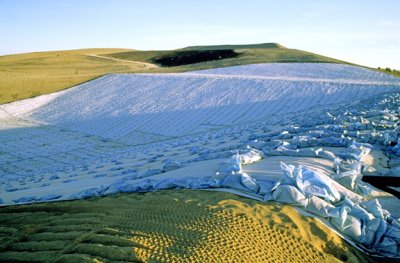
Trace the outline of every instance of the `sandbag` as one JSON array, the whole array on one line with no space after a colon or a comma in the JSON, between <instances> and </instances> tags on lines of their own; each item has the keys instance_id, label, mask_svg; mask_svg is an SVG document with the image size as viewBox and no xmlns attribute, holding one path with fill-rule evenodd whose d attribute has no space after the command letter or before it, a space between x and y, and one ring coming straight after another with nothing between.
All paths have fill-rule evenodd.
<instances>
[{"instance_id":1,"label":"sandbag","mask_svg":"<svg viewBox=\"0 0 400 263\"><path fill-rule=\"evenodd\" d=\"M313 147L318 146L318 139L310 136L298 135L300 136L294 136L292 140L292 144L298 147L298 148Z\"/></svg>"},{"instance_id":2,"label":"sandbag","mask_svg":"<svg viewBox=\"0 0 400 263\"><path fill-rule=\"evenodd\" d=\"M375 217L380 218L386 220L390 214L387 210L383 209L381 205L377 199L371 199L373 200L363 202L359 204L363 207L363 208L375 216Z\"/></svg>"},{"instance_id":3,"label":"sandbag","mask_svg":"<svg viewBox=\"0 0 400 263\"><path fill-rule=\"evenodd\" d=\"M297 173L296 180L296 184L299 189L307 196L314 195L322 198L326 200L326 201L335 202L339 201L341 197L340 193L335 188L332 183L332 179L327 176L310 169L306 167L300 165Z\"/></svg>"},{"instance_id":4,"label":"sandbag","mask_svg":"<svg viewBox=\"0 0 400 263\"><path fill-rule=\"evenodd\" d=\"M272 196L273 200L283 203L299 205L305 207L307 204L307 200L305 196L295 187L290 185L280 185L273 191Z\"/></svg>"},{"instance_id":5,"label":"sandbag","mask_svg":"<svg viewBox=\"0 0 400 263\"><path fill-rule=\"evenodd\" d=\"M326 218L331 217L335 217L339 216L339 209L334 207L334 206L324 200L320 198L315 196L311 196L307 201L307 205L305 208L308 212L312 213L318 216Z\"/></svg>"},{"instance_id":6,"label":"sandbag","mask_svg":"<svg viewBox=\"0 0 400 263\"><path fill-rule=\"evenodd\" d=\"M242 182L242 178L241 174L233 173L230 174L229 173L221 183L221 186L226 188L230 188L246 192L250 192L250 189L245 186ZM251 188L251 183L249 183L249 184Z\"/></svg>"},{"instance_id":7,"label":"sandbag","mask_svg":"<svg viewBox=\"0 0 400 263\"><path fill-rule=\"evenodd\" d=\"M363 225L365 225L371 220L375 218L374 216L359 205L353 202L346 198L343 203L351 209L350 214L351 212L351 215L359 219Z\"/></svg>"},{"instance_id":8,"label":"sandbag","mask_svg":"<svg viewBox=\"0 0 400 263\"><path fill-rule=\"evenodd\" d=\"M366 223L364 228L363 230L363 234L361 239L360 242L368 248L373 248L382 238L382 237L386 231L386 224L382 219L378 218L373 218Z\"/></svg>"},{"instance_id":9,"label":"sandbag","mask_svg":"<svg viewBox=\"0 0 400 263\"><path fill-rule=\"evenodd\" d=\"M297 150L297 156L300 157L316 157L315 150L314 148L302 148Z\"/></svg>"},{"instance_id":10,"label":"sandbag","mask_svg":"<svg viewBox=\"0 0 400 263\"><path fill-rule=\"evenodd\" d=\"M330 221L339 231L358 243L361 240L362 236L361 223L358 219L353 216L349 215L350 209L350 208L346 206L344 206L340 208L339 215L338 217L330 217Z\"/></svg>"},{"instance_id":11,"label":"sandbag","mask_svg":"<svg viewBox=\"0 0 400 263\"><path fill-rule=\"evenodd\" d=\"M237 154L228 159L223 161L218 164L218 172L217 170L216 174L226 175L229 175L233 173L239 172L241 171L241 167L240 158L239 154Z\"/></svg>"},{"instance_id":12,"label":"sandbag","mask_svg":"<svg viewBox=\"0 0 400 263\"><path fill-rule=\"evenodd\" d=\"M352 170L350 171L344 172L340 174L336 174L332 176L332 179L339 183L343 186L347 188L347 189L354 190L356 185L356 180L359 175L356 171Z\"/></svg>"},{"instance_id":13,"label":"sandbag","mask_svg":"<svg viewBox=\"0 0 400 263\"><path fill-rule=\"evenodd\" d=\"M240 154L239 156L240 164L245 165L243 164L248 164L256 162L262 159L263 155L263 154L261 151L248 147L248 152L243 154Z\"/></svg>"},{"instance_id":14,"label":"sandbag","mask_svg":"<svg viewBox=\"0 0 400 263\"><path fill-rule=\"evenodd\" d=\"M333 161L334 161L336 157L334 153L330 152L331 151L324 150L321 148L320 148L315 151L316 156L322 158L327 159Z\"/></svg>"},{"instance_id":15,"label":"sandbag","mask_svg":"<svg viewBox=\"0 0 400 263\"><path fill-rule=\"evenodd\" d=\"M272 194L272 190L273 191L280 185L280 181L270 180L264 180L260 179L256 181L259 186L259 189L258 194L263 196L269 194L267 195Z\"/></svg>"},{"instance_id":16,"label":"sandbag","mask_svg":"<svg viewBox=\"0 0 400 263\"><path fill-rule=\"evenodd\" d=\"M384 237L382 241L377 244L373 249L383 255L388 256L394 256L398 255L398 247L396 242L392 239L388 237Z\"/></svg>"},{"instance_id":17,"label":"sandbag","mask_svg":"<svg viewBox=\"0 0 400 263\"><path fill-rule=\"evenodd\" d=\"M291 165L287 165L283 162L280 162L280 166L283 172L283 175L282 184L293 185L291 186L296 186L296 180L295 173L297 173L297 171L295 171L295 166Z\"/></svg>"},{"instance_id":18,"label":"sandbag","mask_svg":"<svg viewBox=\"0 0 400 263\"><path fill-rule=\"evenodd\" d=\"M241 181L242 185L243 185L251 191L251 192L256 193L259 191L260 187L259 187L254 179L246 173L242 173L240 174L241 178Z\"/></svg>"},{"instance_id":19,"label":"sandbag","mask_svg":"<svg viewBox=\"0 0 400 263\"><path fill-rule=\"evenodd\" d=\"M180 162L171 160L166 161L162 168L162 172L166 172L178 169L182 167L182 164Z\"/></svg>"}]
</instances>

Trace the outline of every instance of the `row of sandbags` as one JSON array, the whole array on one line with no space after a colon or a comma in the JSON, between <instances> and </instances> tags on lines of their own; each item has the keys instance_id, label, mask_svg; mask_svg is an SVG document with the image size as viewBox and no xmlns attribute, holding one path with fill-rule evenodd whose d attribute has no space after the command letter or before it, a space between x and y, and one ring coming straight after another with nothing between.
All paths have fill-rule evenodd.
<instances>
[{"instance_id":1,"label":"row of sandbags","mask_svg":"<svg viewBox=\"0 0 400 263\"><path fill-rule=\"evenodd\" d=\"M151 174L145 178L136 177L119 179L113 184L86 190L73 196L73 198L84 198L122 192L145 192L166 189L194 189L227 188L250 194L259 200L274 201L295 205L314 215L325 219L340 232L367 250L376 254L394 257L400 256L400 220L392 217L389 212L382 208L377 199L368 200L370 186L361 181L363 169L362 157L375 148L384 151L392 160L398 149L398 126L392 124L399 115L400 94L389 94L378 100L371 100L364 102L360 109L337 109L321 115L319 119L303 119L287 128L279 131L269 131L259 134L252 134L243 143L247 148L238 150L236 154L232 154L232 149L226 149L222 152L216 151L205 155L198 151L194 152L203 160L227 158L219 164L216 174L192 178L152 178ZM329 175L322 174L307 167L282 164L282 180L255 179L242 171L242 165L250 164L268 156L284 156L324 158L332 162L335 171ZM167 172L184 166L178 161L169 160L158 172ZM331 152L324 147L340 147L341 151ZM338 183L346 189L339 188ZM353 192L359 195L348 194Z\"/></svg>"}]
</instances>

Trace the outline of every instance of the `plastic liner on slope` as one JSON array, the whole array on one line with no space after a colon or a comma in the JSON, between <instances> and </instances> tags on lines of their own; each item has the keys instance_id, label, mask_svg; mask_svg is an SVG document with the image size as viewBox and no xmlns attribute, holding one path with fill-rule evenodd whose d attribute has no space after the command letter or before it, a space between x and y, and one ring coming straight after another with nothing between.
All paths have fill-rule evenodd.
<instances>
[{"instance_id":1,"label":"plastic liner on slope","mask_svg":"<svg viewBox=\"0 0 400 263\"><path fill-rule=\"evenodd\" d=\"M329 108L330 114L321 114L322 109L310 116L295 115L283 121L287 124L299 123L298 125L274 131L268 130L270 122L261 123L263 131L258 130L260 137L253 135L258 134L248 130L250 126L244 126L237 129L236 138L243 138L238 146L238 154L231 157L233 148L208 149L203 151L194 148L193 153L199 155L188 161L209 160L219 158L229 158L219 164L216 174L203 174L195 178L172 178L162 177L163 172L174 171L179 165L173 162L159 164L159 167L146 167L139 172L125 175L102 186L94 187L92 183L83 191L69 195L72 199L106 195L118 192L143 192L174 188L199 189L233 189L239 193L245 193L249 196L256 196L266 201L271 200L293 204L319 217L329 220L342 234L375 253L393 256L399 255L398 246L400 223L379 205L379 201L362 202L368 199L370 190L367 184L363 185L358 179L362 175L364 163L362 159L372 145L386 153L388 157L388 168L392 172L399 167L398 146L399 129L396 124L400 102L400 97L390 94L377 102L347 106L345 110ZM318 171L312 169L294 166L283 172L283 180L276 182L255 178L243 172L242 166L260 160L264 155L291 156L307 156L320 158L331 161L336 171L329 175L320 175ZM28 195L12 199L16 203L35 202L61 198L57 195ZM340 190L336 182L345 186L349 193L356 192L368 198L363 200L347 196L344 191ZM253 140L259 138L265 141L253 141L252 146L257 149L248 148L243 150L247 142L245 137L250 132ZM217 131L206 139L229 140L221 137L222 132ZM172 147L178 147L185 143L175 140ZM55 173L48 179L52 181L60 179ZM339 152L325 147L341 147ZM78 159L90 152L77 154ZM26 173L19 178L28 177L32 174ZM157 158L146 158L150 163ZM305 136L302 140L294 138L297 136ZM94 160L99 156L95 156L87 162ZM311 145L316 148L303 148ZM370 111L374 107L381 109ZM185 159L181 164L187 164ZM10 186L9 191L15 190ZM276 123L281 123L278 118ZM335 190L341 195L336 195ZM85 172L89 169L84 167Z\"/></svg>"}]
</instances>

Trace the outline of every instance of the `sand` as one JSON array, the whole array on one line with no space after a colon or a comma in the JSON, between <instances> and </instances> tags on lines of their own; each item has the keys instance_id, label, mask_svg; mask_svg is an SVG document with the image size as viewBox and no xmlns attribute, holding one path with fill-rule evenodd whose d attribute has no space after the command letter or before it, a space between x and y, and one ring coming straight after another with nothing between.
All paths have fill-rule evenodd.
<instances>
[{"instance_id":1,"label":"sand","mask_svg":"<svg viewBox=\"0 0 400 263\"><path fill-rule=\"evenodd\" d=\"M367 260L366 256L349 245L332 231L315 219L303 216L290 206L273 203L263 203L228 193L203 191L183 190L175 191L169 190L143 194L128 194L83 200L4 207L0 208L0 262L19 261L65 262L122 261L167 262L317 262L363 262Z\"/></svg>"}]
</instances>

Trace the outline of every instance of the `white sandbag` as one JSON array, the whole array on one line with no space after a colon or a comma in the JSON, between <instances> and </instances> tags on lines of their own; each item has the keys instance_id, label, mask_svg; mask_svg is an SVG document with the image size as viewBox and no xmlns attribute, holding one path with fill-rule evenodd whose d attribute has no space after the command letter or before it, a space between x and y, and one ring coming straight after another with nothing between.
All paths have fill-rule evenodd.
<instances>
[{"instance_id":1,"label":"white sandbag","mask_svg":"<svg viewBox=\"0 0 400 263\"><path fill-rule=\"evenodd\" d=\"M99 187L95 187L84 190L76 194L71 196L71 198L82 199L86 199L88 198L102 196L104 192L109 188L107 187L101 186Z\"/></svg>"},{"instance_id":2,"label":"white sandbag","mask_svg":"<svg viewBox=\"0 0 400 263\"><path fill-rule=\"evenodd\" d=\"M343 203L351 209L350 214L360 220L364 225L368 223L367 222L375 218L372 214L368 212L363 208L362 207L346 198Z\"/></svg>"},{"instance_id":3,"label":"white sandbag","mask_svg":"<svg viewBox=\"0 0 400 263\"><path fill-rule=\"evenodd\" d=\"M282 146L280 146L275 150L271 151L270 154L272 156L290 156L297 157L299 152L299 150L298 149L294 150L286 148Z\"/></svg>"},{"instance_id":4,"label":"white sandbag","mask_svg":"<svg viewBox=\"0 0 400 263\"><path fill-rule=\"evenodd\" d=\"M332 217L331 216L330 221L339 231L358 243L361 240L362 236L361 223L358 219L353 216L349 215L350 209L350 208L346 206L342 206L340 210L339 215L338 217Z\"/></svg>"},{"instance_id":5,"label":"white sandbag","mask_svg":"<svg viewBox=\"0 0 400 263\"><path fill-rule=\"evenodd\" d=\"M335 217L339 216L339 209L335 207L321 198L314 196L310 196L312 197L308 198L306 209L309 212L321 217L327 218L330 217Z\"/></svg>"},{"instance_id":6,"label":"white sandbag","mask_svg":"<svg viewBox=\"0 0 400 263\"><path fill-rule=\"evenodd\" d=\"M359 155L351 152L339 152L341 153L337 153L337 156L345 160L351 160L360 161L362 156Z\"/></svg>"},{"instance_id":7,"label":"white sandbag","mask_svg":"<svg viewBox=\"0 0 400 263\"><path fill-rule=\"evenodd\" d=\"M362 182L362 181L357 179L356 182L355 188L354 192L355 192L360 195L366 197L370 195L372 191L371 187L366 183Z\"/></svg>"},{"instance_id":8,"label":"white sandbag","mask_svg":"<svg viewBox=\"0 0 400 263\"><path fill-rule=\"evenodd\" d=\"M311 137L311 136L300 135L298 136L294 136L292 140L292 144L298 147L298 148L313 147L318 146L318 139L316 138Z\"/></svg>"},{"instance_id":9,"label":"white sandbag","mask_svg":"<svg viewBox=\"0 0 400 263\"><path fill-rule=\"evenodd\" d=\"M276 137L279 139L288 139L292 138L293 134L292 136L288 131L283 131Z\"/></svg>"},{"instance_id":10,"label":"white sandbag","mask_svg":"<svg viewBox=\"0 0 400 263\"><path fill-rule=\"evenodd\" d=\"M342 161L339 163L337 163L339 167L340 172L342 173L348 171L354 171L359 174L361 174L362 164L360 161Z\"/></svg>"},{"instance_id":11,"label":"white sandbag","mask_svg":"<svg viewBox=\"0 0 400 263\"><path fill-rule=\"evenodd\" d=\"M26 203L35 201L37 198L34 196L28 196L26 197L21 197L17 199L13 200L16 203Z\"/></svg>"},{"instance_id":12,"label":"white sandbag","mask_svg":"<svg viewBox=\"0 0 400 263\"><path fill-rule=\"evenodd\" d=\"M178 169L182 167L182 164L180 162L171 160L169 160L163 165L162 170L162 172L166 172Z\"/></svg>"},{"instance_id":13,"label":"white sandbag","mask_svg":"<svg viewBox=\"0 0 400 263\"><path fill-rule=\"evenodd\" d=\"M398 247L396 242L392 239L388 237L384 237L382 241L377 244L372 248L376 251L380 253L379 254L391 257L398 255Z\"/></svg>"},{"instance_id":14,"label":"white sandbag","mask_svg":"<svg viewBox=\"0 0 400 263\"><path fill-rule=\"evenodd\" d=\"M338 174L342 171L341 170L340 168L341 162L340 158L336 157L333 161L333 167L337 175Z\"/></svg>"},{"instance_id":15,"label":"white sandbag","mask_svg":"<svg viewBox=\"0 0 400 263\"><path fill-rule=\"evenodd\" d=\"M225 175L229 175L233 173L240 172L241 170L241 168L240 157L238 153L237 154L228 159L223 161L218 164L218 167L217 174Z\"/></svg>"},{"instance_id":16,"label":"white sandbag","mask_svg":"<svg viewBox=\"0 0 400 263\"><path fill-rule=\"evenodd\" d=\"M242 173L240 174L241 178L241 183L247 188L251 191L255 193L257 193L258 192L260 188L254 179L246 173Z\"/></svg>"},{"instance_id":17,"label":"white sandbag","mask_svg":"<svg viewBox=\"0 0 400 263\"><path fill-rule=\"evenodd\" d=\"M391 226L396 227L394 228L400 229L400 218L396 218L398 219L391 217L390 218L390 222Z\"/></svg>"},{"instance_id":18,"label":"white sandbag","mask_svg":"<svg viewBox=\"0 0 400 263\"><path fill-rule=\"evenodd\" d=\"M316 156L322 158L327 159L333 161L334 161L336 157L334 153L330 152L331 151L324 150L321 148L320 148L315 151Z\"/></svg>"},{"instance_id":19,"label":"white sandbag","mask_svg":"<svg viewBox=\"0 0 400 263\"><path fill-rule=\"evenodd\" d=\"M318 145L322 146L333 147L342 147L346 145L346 141L343 136L338 138L336 137L325 137L327 138L322 138L318 139Z\"/></svg>"},{"instance_id":20,"label":"white sandbag","mask_svg":"<svg viewBox=\"0 0 400 263\"><path fill-rule=\"evenodd\" d=\"M314 148L301 148L297 150L297 156L300 157L316 157L315 150Z\"/></svg>"},{"instance_id":21,"label":"white sandbag","mask_svg":"<svg viewBox=\"0 0 400 263\"><path fill-rule=\"evenodd\" d=\"M311 137L320 138L325 136L325 131L321 130L309 130L308 132Z\"/></svg>"},{"instance_id":22,"label":"white sandbag","mask_svg":"<svg viewBox=\"0 0 400 263\"><path fill-rule=\"evenodd\" d=\"M148 169L139 176L137 177L140 178L149 177L154 175L162 173L162 170L160 169Z\"/></svg>"},{"instance_id":23,"label":"white sandbag","mask_svg":"<svg viewBox=\"0 0 400 263\"><path fill-rule=\"evenodd\" d=\"M341 197L340 193L336 189L332 183L332 179L329 177L321 173L319 173L306 167L300 165L297 170L298 170L297 175L295 172L296 178L296 184L299 189L307 196L315 195L333 203L339 201Z\"/></svg>"},{"instance_id":24,"label":"white sandbag","mask_svg":"<svg viewBox=\"0 0 400 263\"><path fill-rule=\"evenodd\" d=\"M291 144L291 143L285 141L281 141L281 143L275 147L275 148L279 150L279 149L286 150L296 150L297 148L296 146Z\"/></svg>"},{"instance_id":25,"label":"white sandbag","mask_svg":"<svg viewBox=\"0 0 400 263\"><path fill-rule=\"evenodd\" d=\"M160 190L172 189L176 187L175 180L171 179L162 179L161 181L157 182L154 186L155 189Z\"/></svg>"},{"instance_id":26,"label":"white sandbag","mask_svg":"<svg viewBox=\"0 0 400 263\"><path fill-rule=\"evenodd\" d=\"M229 188L239 190L245 192L250 192L250 189L243 184L242 182L242 178L241 174L236 173L232 172L231 174L227 175L223 181L221 182L221 186L225 188ZM251 187L251 183L247 184Z\"/></svg>"},{"instance_id":27,"label":"white sandbag","mask_svg":"<svg viewBox=\"0 0 400 263\"><path fill-rule=\"evenodd\" d=\"M252 148L259 149L257 150L262 150L263 148L268 147L267 143L264 141L254 140L249 142L248 141L248 146Z\"/></svg>"},{"instance_id":28,"label":"white sandbag","mask_svg":"<svg viewBox=\"0 0 400 263\"><path fill-rule=\"evenodd\" d=\"M263 180L261 179L256 181L259 186L260 187L258 193L260 195L265 195L270 194L280 185L280 181L270 180Z\"/></svg>"},{"instance_id":29,"label":"white sandbag","mask_svg":"<svg viewBox=\"0 0 400 263\"><path fill-rule=\"evenodd\" d=\"M382 219L378 218L373 218L366 223L363 229L363 234L361 240L360 238L360 242L368 248L373 248L382 238L382 237L386 231L386 225L384 221Z\"/></svg>"},{"instance_id":30,"label":"white sandbag","mask_svg":"<svg viewBox=\"0 0 400 263\"><path fill-rule=\"evenodd\" d=\"M282 182L283 186L284 184L289 185L296 186L296 178L295 173L297 173L297 172L294 165L287 165L283 162L280 162L280 166L283 172L283 177Z\"/></svg>"},{"instance_id":31,"label":"white sandbag","mask_svg":"<svg viewBox=\"0 0 400 263\"><path fill-rule=\"evenodd\" d=\"M305 207L307 204L307 200L305 196L295 187L290 185L280 185L273 191L272 196L273 200L283 203L294 204L299 205Z\"/></svg>"},{"instance_id":32,"label":"white sandbag","mask_svg":"<svg viewBox=\"0 0 400 263\"><path fill-rule=\"evenodd\" d=\"M346 147L346 151L353 153L361 157L369 153L370 153L371 149L360 145L358 146L357 147L354 143L347 148Z\"/></svg>"},{"instance_id":33,"label":"white sandbag","mask_svg":"<svg viewBox=\"0 0 400 263\"><path fill-rule=\"evenodd\" d=\"M390 214L387 210L383 209L381 205L377 199L371 199L373 200L363 202L359 204L364 208L364 209L374 215L375 217L380 218L386 220L390 215Z\"/></svg>"},{"instance_id":34,"label":"white sandbag","mask_svg":"<svg viewBox=\"0 0 400 263\"><path fill-rule=\"evenodd\" d=\"M46 195L36 199L36 201L41 201L39 202L46 201L55 200L60 198L63 196L60 194L48 194L50 195ZM0 205L1 203L1 198L0 200Z\"/></svg>"},{"instance_id":35,"label":"white sandbag","mask_svg":"<svg viewBox=\"0 0 400 263\"><path fill-rule=\"evenodd\" d=\"M240 164L244 165L256 162L262 159L263 155L263 154L261 151L248 147L248 152L239 155L240 160Z\"/></svg>"},{"instance_id":36,"label":"white sandbag","mask_svg":"<svg viewBox=\"0 0 400 263\"><path fill-rule=\"evenodd\" d=\"M333 179L340 184L348 189L353 190L355 189L356 184L356 180L359 175L356 171L352 170L350 171L344 172L340 174L335 174L332 176L332 180Z\"/></svg>"},{"instance_id":37,"label":"white sandbag","mask_svg":"<svg viewBox=\"0 0 400 263\"><path fill-rule=\"evenodd\" d=\"M389 225L387 230L385 234L388 237L400 244L400 229L393 226L394 225Z\"/></svg>"},{"instance_id":38,"label":"white sandbag","mask_svg":"<svg viewBox=\"0 0 400 263\"><path fill-rule=\"evenodd\" d=\"M365 148L369 148L371 151L374 147L374 146L368 143L362 143L354 141L352 141L352 145L357 146L355 147L359 147L361 146Z\"/></svg>"}]
</instances>

